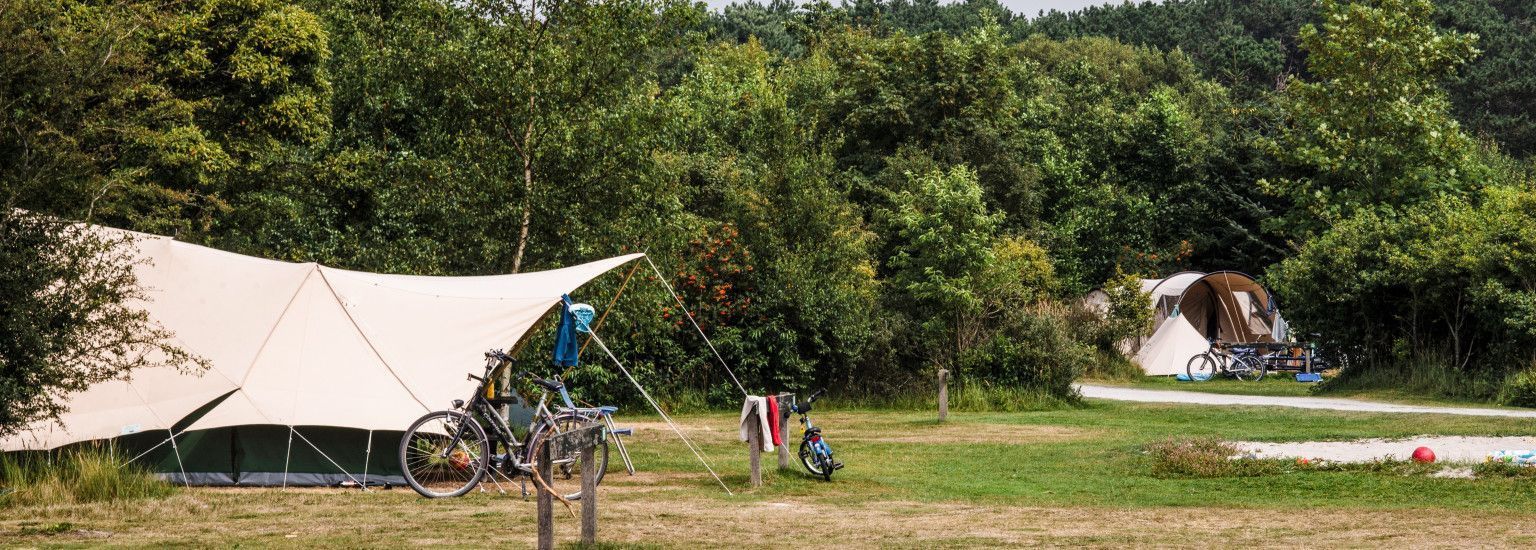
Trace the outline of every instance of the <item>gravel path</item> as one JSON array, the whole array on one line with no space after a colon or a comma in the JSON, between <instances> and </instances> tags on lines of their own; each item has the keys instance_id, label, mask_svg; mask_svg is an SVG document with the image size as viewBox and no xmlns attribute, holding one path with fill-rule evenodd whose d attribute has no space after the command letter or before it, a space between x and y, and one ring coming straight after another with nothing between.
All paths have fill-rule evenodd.
<instances>
[{"instance_id":1,"label":"gravel path","mask_svg":"<svg viewBox=\"0 0 1536 550\"><path fill-rule=\"evenodd\" d=\"M1394 413L1437 414L1502 417L1536 418L1536 410L1525 410L1461 407L1440 407L1407 405L1339 398L1232 395L1170 390L1155 390L1081 384L1079 387L1084 397L1122 401L1216 405L1271 406L1348 411Z\"/></svg>"}]
</instances>

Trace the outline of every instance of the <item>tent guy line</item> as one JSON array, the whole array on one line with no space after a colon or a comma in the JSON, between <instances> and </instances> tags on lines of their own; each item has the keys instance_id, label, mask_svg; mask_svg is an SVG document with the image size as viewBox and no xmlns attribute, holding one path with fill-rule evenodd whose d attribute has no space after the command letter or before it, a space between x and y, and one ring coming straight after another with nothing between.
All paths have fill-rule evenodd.
<instances>
[{"instance_id":1,"label":"tent guy line","mask_svg":"<svg viewBox=\"0 0 1536 550\"><path fill-rule=\"evenodd\" d=\"M729 495L735 495L712 468L697 447L686 436L670 417L640 384L591 327L587 327L592 341L598 344L631 383L677 435L701 462L709 473Z\"/></svg>"},{"instance_id":2,"label":"tent guy line","mask_svg":"<svg viewBox=\"0 0 1536 550\"><path fill-rule=\"evenodd\" d=\"M656 265L650 258L649 254L645 252L642 256L650 266L660 282L664 285L681 309L685 316L700 335L721 365L744 396L751 396L739 380L691 314L687 307Z\"/></svg>"}]
</instances>

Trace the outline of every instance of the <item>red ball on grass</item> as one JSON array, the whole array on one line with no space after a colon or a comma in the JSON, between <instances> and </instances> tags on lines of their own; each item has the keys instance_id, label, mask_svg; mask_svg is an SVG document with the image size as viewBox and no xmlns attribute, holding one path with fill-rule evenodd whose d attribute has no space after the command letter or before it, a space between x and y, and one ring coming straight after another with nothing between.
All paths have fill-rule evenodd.
<instances>
[{"instance_id":1,"label":"red ball on grass","mask_svg":"<svg viewBox=\"0 0 1536 550\"><path fill-rule=\"evenodd\" d=\"M1425 463L1432 463L1437 459L1434 453L1430 448L1421 446L1415 449L1412 455L1412 459L1416 462Z\"/></svg>"}]
</instances>

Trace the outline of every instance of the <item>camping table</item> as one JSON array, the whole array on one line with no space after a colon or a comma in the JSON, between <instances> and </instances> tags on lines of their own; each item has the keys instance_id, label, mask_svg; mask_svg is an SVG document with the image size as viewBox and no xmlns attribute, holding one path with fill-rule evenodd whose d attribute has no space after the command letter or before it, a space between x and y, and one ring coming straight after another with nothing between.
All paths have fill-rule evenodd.
<instances>
[{"instance_id":1,"label":"camping table","mask_svg":"<svg viewBox=\"0 0 1536 550\"><path fill-rule=\"evenodd\" d=\"M1230 344L1230 348L1244 348L1253 349L1266 363L1268 367L1274 370L1293 370L1308 373L1312 373L1313 359L1313 347L1310 343L1296 342L1269 342L1260 343ZM1268 355L1277 352L1286 352L1295 348L1301 348L1303 352L1302 356L1276 355Z\"/></svg>"}]
</instances>

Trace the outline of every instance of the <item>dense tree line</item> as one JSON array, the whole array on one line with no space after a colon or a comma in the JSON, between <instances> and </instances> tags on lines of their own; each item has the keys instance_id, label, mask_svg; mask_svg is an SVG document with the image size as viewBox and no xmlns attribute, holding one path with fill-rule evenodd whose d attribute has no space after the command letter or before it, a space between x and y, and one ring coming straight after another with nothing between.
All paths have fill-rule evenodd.
<instances>
[{"instance_id":1,"label":"dense tree line","mask_svg":"<svg viewBox=\"0 0 1536 550\"><path fill-rule=\"evenodd\" d=\"M1529 271L1438 267L1491 290L1465 307L1494 307L1504 317L1449 341L1429 333L1398 347L1415 328L1386 296L1422 288L1384 274L1381 290L1327 278L1375 269L1388 258L1359 240L1363 235L1403 236L1396 224L1517 216L1530 195L1529 165L1500 151L1522 153L1524 72L1511 69L1530 53L1528 12L1490 0L1424 1L1174 1L1020 19L990 0L737 4L712 15L679 0L393 1L202 0L182 3L7 0L0 9L0 159L7 206L161 234L248 254L372 271L464 275L545 269L633 251L647 251L748 386L769 390L828 384L849 392L889 395L925 388L935 368L949 368L963 385L1074 399L1070 382L1086 370L1126 371L1114 343L1144 329L1132 278L1185 269L1241 269L1270 277L1299 324L1362 365L1379 358L1459 357L1495 386L1531 359L1509 334L1524 334ZM672 395L727 403L734 389L646 266L605 322L624 360ZM1114 289L1116 315L1104 319L1081 310L1074 297L1099 285ZM1528 234L1477 234L1487 263L1531 243ZM596 365L577 370L578 387L618 389L612 373ZM600 306L625 281L621 274L598 281L581 298ZM1426 291L1411 307L1431 311L1456 297ZM1381 320L1365 328L1340 312L1367 306ZM1467 101L1499 106L1468 117ZM1348 267L1328 262L1367 253ZM1475 40L1459 28L1489 29Z\"/></svg>"}]
</instances>

